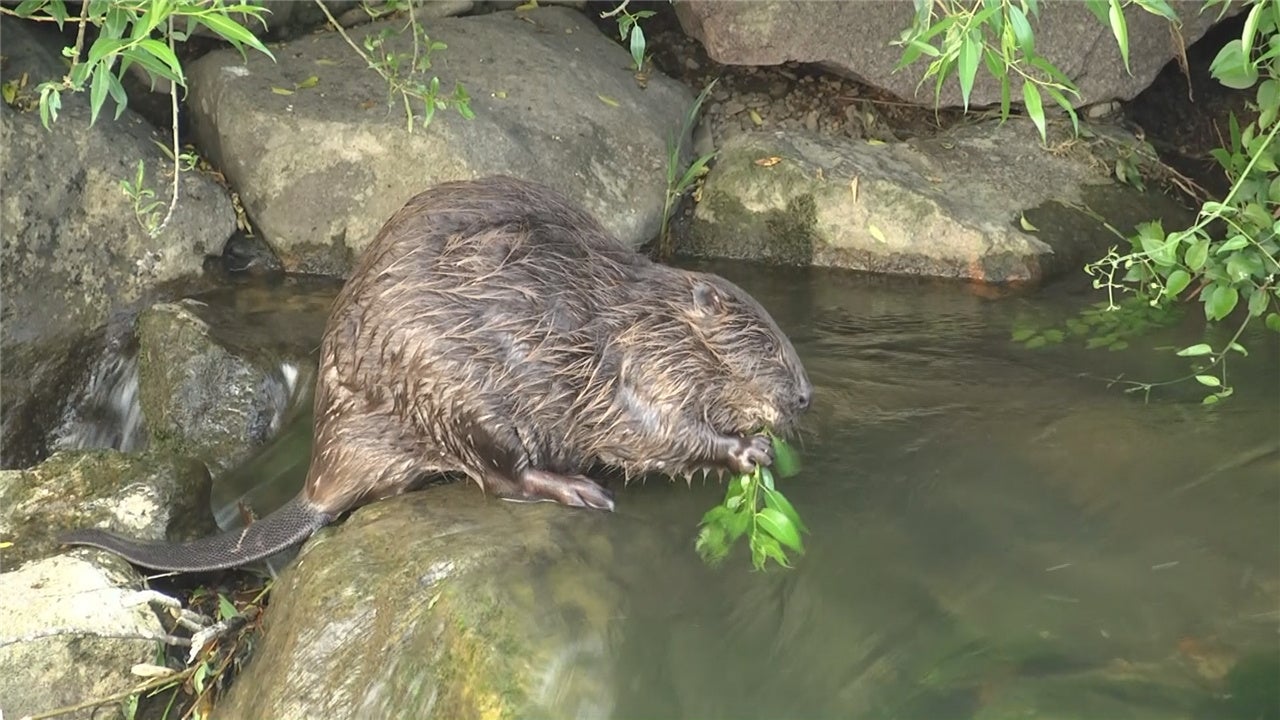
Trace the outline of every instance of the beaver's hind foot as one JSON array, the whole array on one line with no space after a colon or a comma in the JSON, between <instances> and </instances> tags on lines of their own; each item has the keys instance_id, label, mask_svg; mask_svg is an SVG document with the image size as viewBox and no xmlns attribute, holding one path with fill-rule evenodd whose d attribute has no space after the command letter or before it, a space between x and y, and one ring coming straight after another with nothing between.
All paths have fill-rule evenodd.
<instances>
[{"instance_id":1,"label":"beaver's hind foot","mask_svg":"<svg viewBox=\"0 0 1280 720\"><path fill-rule=\"evenodd\" d=\"M564 475L538 469L528 469L523 471L512 492L502 493L504 499L526 502L550 501L571 507L581 507L602 510L613 511L615 506L613 493L588 477L581 475Z\"/></svg>"}]
</instances>

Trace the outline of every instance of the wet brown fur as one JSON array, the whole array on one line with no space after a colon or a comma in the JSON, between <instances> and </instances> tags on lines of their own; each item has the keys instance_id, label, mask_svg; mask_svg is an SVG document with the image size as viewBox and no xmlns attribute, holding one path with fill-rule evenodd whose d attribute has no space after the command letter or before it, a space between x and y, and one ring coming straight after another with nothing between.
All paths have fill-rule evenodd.
<instances>
[{"instance_id":1,"label":"wet brown fur","mask_svg":"<svg viewBox=\"0 0 1280 720\"><path fill-rule=\"evenodd\" d=\"M599 466L612 466L630 477L654 471L680 476L704 468L748 469L753 462L769 462L768 443L753 434L764 426L786 433L806 406L812 389L790 342L756 300L724 278L659 265L623 245L589 215L546 187L507 177L441 184L412 198L378 233L335 303L323 343L316 399L316 438L305 494L319 511L334 514L370 500L397 494L424 472L461 471L498 497L601 506L584 474Z\"/></svg>"},{"instance_id":2,"label":"wet brown fur","mask_svg":"<svg viewBox=\"0 0 1280 720\"><path fill-rule=\"evenodd\" d=\"M544 186L503 177L439 185L411 199L380 231L335 302L322 343L315 401L315 439L305 490L283 507L250 526L184 544L144 543L95 528L72 531L62 541L107 549L145 567L192 572L244 565L294 545L357 505L405 492L427 473L456 472L467 475L493 496L612 510L614 497L586 474L609 466L629 477L655 472L682 477L701 469L744 471L772 461L770 439L756 433L764 426L785 434L810 402L811 386L792 346L767 313L748 294L722 278L659 265L619 243L596 220Z\"/></svg>"}]
</instances>

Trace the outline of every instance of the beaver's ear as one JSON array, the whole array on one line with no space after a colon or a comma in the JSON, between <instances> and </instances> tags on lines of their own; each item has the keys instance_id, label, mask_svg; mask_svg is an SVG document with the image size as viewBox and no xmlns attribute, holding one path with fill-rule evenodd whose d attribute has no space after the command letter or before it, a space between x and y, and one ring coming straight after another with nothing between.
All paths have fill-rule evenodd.
<instances>
[{"instance_id":1,"label":"beaver's ear","mask_svg":"<svg viewBox=\"0 0 1280 720\"><path fill-rule=\"evenodd\" d=\"M692 291L692 297L695 307L702 313L709 315L718 314L723 310L724 300L717 288L710 284L700 280L695 282Z\"/></svg>"}]
</instances>

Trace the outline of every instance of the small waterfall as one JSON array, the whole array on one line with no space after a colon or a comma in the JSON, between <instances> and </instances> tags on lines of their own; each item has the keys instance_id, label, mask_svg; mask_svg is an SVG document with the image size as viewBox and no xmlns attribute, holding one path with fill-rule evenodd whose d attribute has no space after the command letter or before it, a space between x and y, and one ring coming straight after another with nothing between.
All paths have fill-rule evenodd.
<instances>
[{"instance_id":1,"label":"small waterfall","mask_svg":"<svg viewBox=\"0 0 1280 720\"><path fill-rule=\"evenodd\" d=\"M139 396L138 347L134 341L110 343L94 365L83 388L70 398L62 422L51 434L49 446L52 451L106 448L129 452L146 449L147 437Z\"/></svg>"},{"instance_id":2,"label":"small waterfall","mask_svg":"<svg viewBox=\"0 0 1280 720\"><path fill-rule=\"evenodd\" d=\"M148 438L139 396L139 363L137 342L130 341L109 345L93 367L83 388L70 398L62 422L51 434L49 444L51 451L94 449L106 448L130 453L146 449ZM300 369L295 361L286 360L280 362L270 375L263 390L269 395L270 417L267 434L274 436L299 400L298 391L300 377L305 374L308 380L313 374L309 369Z\"/></svg>"}]
</instances>

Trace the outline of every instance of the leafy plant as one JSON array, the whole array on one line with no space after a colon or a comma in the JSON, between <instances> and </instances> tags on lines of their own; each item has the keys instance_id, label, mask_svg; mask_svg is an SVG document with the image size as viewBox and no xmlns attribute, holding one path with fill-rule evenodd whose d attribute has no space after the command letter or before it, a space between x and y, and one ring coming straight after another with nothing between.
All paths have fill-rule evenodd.
<instances>
[{"instance_id":1,"label":"leafy plant","mask_svg":"<svg viewBox=\"0 0 1280 720\"><path fill-rule=\"evenodd\" d=\"M620 40L627 41L635 72L639 73L643 71L644 62L646 58L646 38L640 25L639 21L655 15L654 11L644 10L631 13L627 9L630 0L623 0L614 10L601 13L601 18L616 17Z\"/></svg>"},{"instance_id":2,"label":"leafy plant","mask_svg":"<svg viewBox=\"0 0 1280 720\"><path fill-rule=\"evenodd\" d=\"M782 438L772 436L775 453L773 468L759 466L750 474L739 475L730 480L723 502L709 510L703 517L695 548L707 563L715 565L723 560L740 537L747 535L754 568L762 571L770 558L783 567L791 567L784 547L803 555L804 549L801 534L809 532L792 505L776 487L775 476L786 478L795 475L799 470L798 457Z\"/></svg>"},{"instance_id":3,"label":"leafy plant","mask_svg":"<svg viewBox=\"0 0 1280 720\"><path fill-rule=\"evenodd\" d=\"M469 95L461 84L456 81L452 94L447 96L440 93L440 82L438 76L424 77L432 66L431 53L448 49L445 43L431 40L413 14L414 0L386 0L375 7L366 2L362 5L371 18L377 18L403 10L408 10L408 23L401 31L410 30L412 35L412 49L409 53L393 51L387 42L400 33L391 28L385 28L376 35L367 35L363 41L363 48L355 43L345 30L332 15L322 0L314 0L330 24L353 50L385 81L388 87L388 105L393 104L398 93L406 114L406 129L412 133L417 116L414 110L415 102L422 107L421 124L424 129L429 126L437 110L445 110L451 107L466 119L473 119Z\"/></svg>"},{"instance_id":4,"label":"leafy plant","mask_svg":"<svg viewBox=\"0 0 1280 720\"><path fill-rule=\"evenodd\" d=\"M689 137L703 105L717 81L713 80L699 94L685 115L683 124L678 136L668 141L668 154L666 168L666 189L659 238L659 256L669 257L673 250L670 235L670 220L674 210L681 197L690 189L696 180L706 174L708 162L716 155L715 150L695 158L682 174L680 170L681 160L684 154L684 138Z\"/></svg>"},{"instance_id":5,"label":"leafy plant","mask_svg":"<svg viewBox=\"0 0 1280 720\"><path fill-rule=\"evenodd\" d=\"M1276 177L1280 151L1275 141L1280 107L1280 2L1252 0L1240 36L1227 42L1210 65L1211 75L1225 86L1241 89L1257 86L1254 105L1259 117L1242 128L1234 114L1230 116L1228 146L1211 151L1232 184L1224 199L1203 202L1194 225L1167 233L1159 221L1143 223L1129 236L1107 227L1129 245L1126 253L1113 246L1103 258L1085 265L1096 289L1106 289L1107 299L1058 330L1015 329L1014 339L1033 347L1059 342L1070 336L1088 336L1089 347L1125 348L1132 336L1169 320L1167 311L1175 302L1199 300L1210 325L1224 321L1239 308L1245 309L1233 337L1218 347L1202 342L1176 350L1193 364L1187 375L1167 382L1123 381L1130 391L1150 392L1156 386L1192 380L1212 390L1203 400L1211 405L1233 394L1227 375L1228 353L1248 354L1239 340L1251 319L1264 317L1267 326L1280 333L1280 177ZM1006 119L1010 111L1013 78L1021 80L1024 110L1045 140L1045 115L1041 93L1046 94L1070 116L1074 132L1080 133L1078 118L1067 95L1080 96L1074 84L1036 52L1031 20L1039 18L1038 0L915 0L916 15L897 43L905 48L898 69L926 55L932 59L921 81L935 77L935 103L948 76L957 76L966 109L980 60L1001 84L1000 117ZM1178 18L1165 0L1085 0L1092 13L1111 30L1127 70L1129 61L1128 30L1124 10L1132 5L1176 23ZM1141 181L1132 167L1117 165L1117 176L1141 189ZM1204 9L1221 5L1220 18L1230 4L1225 0L1205 0Z\"/></svg>"},{"instance_id":6,"label":"leafy plant","mask_svg":"<svg viewBox=\"0 0 1280 720\"><path fill-rule=\"evenodd\" d=\"M245 45L272 57L270 51L251 33L230 16L235 13L260 19L264 9L248 3L227 4L222 0L96 0L81 2L78 15L69 16L65 0L24 0L15 7L0 7L0 13L38 22L54 22L60 30L69 22L77 27L75 43L63 49L63 56L69 60L68 70L61 79L43 81L36 88L40 118L47 130L57 120L64 93L89 91L90 125L95 124L109 96L114 102L116 119L126 110L128 98L121 81L129 68L137 66L150 78L153 88L158 80L169 81L172 118L172 158L174 162L172 193L164 219L151 212L155 205L139 202L155 195L140 185L143 172L141 165L134 185L125 189L135 201L135 211L144 206L150 210L138 213L138 221L154 237L168 225L178 200L180 165L178 145L178 88L186 88L186 78L174 49L175 43L185 41L197 28L204 27L242 51ZM96 37L86 50L86 32L90 25L96 29Z\"/></svg>"},{"instance_id":7,"label":"leafy plant","mask_svg":"<svg viewBox=\"0 0 1280 720\"><path fill-rule=\"evenodd\" d=\"M905 49L894 71L907 67L923 56L931 58L918 86L931 78L935 81L935 103L939 105L943 84L953 75L957 78L966 112L980 64L999 82L1001 90L1000 117L1006 120L1010 113L1014 80L1019 81L1024 110L1034 123L1043 141L1047 141L1043 95L1047 96L1070 116L1074 128L1078 129L1078 118L1069 95L1080 98L1077 86L1052 63L1037 53L1031 21L1039 19L1040 0L914 0L915 12L912 22L894 43ZM1174 21L1176 16L1165 0L1084 0L1091 10L1109 24L1119 40L1122 57L1128 69L1128 49L1124 7L1134 5Z\"/></svg>"}]
</instances>

